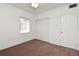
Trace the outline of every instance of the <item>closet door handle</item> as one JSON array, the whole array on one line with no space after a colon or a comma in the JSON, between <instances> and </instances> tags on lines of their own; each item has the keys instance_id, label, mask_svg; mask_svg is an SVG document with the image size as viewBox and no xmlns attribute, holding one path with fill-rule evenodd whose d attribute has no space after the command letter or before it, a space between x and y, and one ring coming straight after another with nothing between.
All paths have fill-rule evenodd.
<instances>
[{"instance_id":1,"label":"closet door handle","mask_svg":"<svg viewBox=\"0 0 79 59\"><path fill-rule=\"evenodd\" d=\"M63 34L63 32L59 32L62 34Z\"/></svg>"}]
</instances>

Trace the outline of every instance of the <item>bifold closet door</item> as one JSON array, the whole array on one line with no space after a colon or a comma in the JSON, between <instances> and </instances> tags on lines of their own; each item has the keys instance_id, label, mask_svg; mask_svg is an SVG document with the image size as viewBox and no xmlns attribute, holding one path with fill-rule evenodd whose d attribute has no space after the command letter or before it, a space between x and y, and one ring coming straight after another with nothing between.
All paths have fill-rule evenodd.
<instances>
[{"instance_id":1,"label":"bifold closet door","mask_svg":"<svg viewBox=\"0 0 79 59\"><path fill-rule=\"evenodd\" d=\"M49 19L47 18L43 19L41 19L36 21L36 28L37 38L41 40L48 41L49 41Z\"/></svg>"},{"instance_id":2,"label":"bifold closet door","mask_svg":"<svg viewBox=\"0 0 79 59\"><path fill-rule=\"evenodd\" d=\"M50 42L57 45L60 45L61 38L60 33L61 29L61 25L60 22L61 24L60 17L61 16L52 16L50 19Z\"/></svg>"},{"instance_id":3,"label":"bifold closet door","mask_svg":"<svg viewBox=\"0 0 79 59\"><path fill-rule=\"evenodd\" d=\"M78 18L77 23L77 48L79 51L79 15L78 13L77 20Z\"/></svg>"},{"instance_id":4,"label":"bifold closet door","mask_svg":"<svg viewBox=\"0 0 79 59\"><path fill-rule=\"evenodd\" d=\"M76 45L77 41L76 43L77 39L77 16L73 15L65 15L61 17L61 33L60 31L61 37L61 45L65 46L66 47L72 48L76 48Z\"/></svg>"}]
</instances>

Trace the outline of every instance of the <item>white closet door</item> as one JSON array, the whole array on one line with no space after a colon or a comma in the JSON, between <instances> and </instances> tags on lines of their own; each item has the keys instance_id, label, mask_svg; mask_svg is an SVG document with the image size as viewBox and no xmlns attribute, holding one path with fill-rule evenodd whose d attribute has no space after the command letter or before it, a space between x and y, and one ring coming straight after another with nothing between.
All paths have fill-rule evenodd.
<instances>
[{"instance_id":1,"label":"white closet door","mask_svg":"<svg viewBox=\"0 0 79 59\"><path fill-rule=\"evenodd\" d=\"M77 48L79 51L79 15L78 13L77 20Z\"/></svg>"},{"instance_id":2,"label":"white closet door","mask_svg":"<svg viewBox=\"0 0 79 59\"><path fill-rule=\"evenodd\" d=\"M76 33L77 21L77 17L74 15L65 15L61 17L61 33L60 31L61 34L61 38L62 36L61 41L61 45L65 46L66 47L72 48L76 48L76 40L77 42Z\"/></svg>"},{"instance_id":3,"label":"white closet door","mask_svg":"<svg viewBox=\"0 0 79 59\"><path fill-rule=\"evenodd\" d=\"M37 20L36 23L36 28L37 30L36 29L37 33L37 38L41 40L48 41L49 41L49 19L39 19L41 20Z\"/></svg>"},{"instance_id":4,"label":"white closet door","mask_svg":"<svg viewBox=\"0 0 79 59\"><path fill-rule=\"evenodd\" d=\"M57 45L60 45L60 39L61 41L60 32L61 28L60 27L61 24L59 23L61 23L60 18L60 16L56 17L58 16L53 16L55 17L51 17L50 24L51 25L50 28L50 42Z\"/></svg>"}]
</instances>

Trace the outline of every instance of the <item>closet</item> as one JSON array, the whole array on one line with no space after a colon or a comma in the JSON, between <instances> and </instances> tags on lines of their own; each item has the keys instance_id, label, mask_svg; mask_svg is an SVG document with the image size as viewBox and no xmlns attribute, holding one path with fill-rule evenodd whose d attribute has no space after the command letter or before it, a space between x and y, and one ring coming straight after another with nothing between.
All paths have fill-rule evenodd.
<instances>
[{"instance_id":1,"label":"closet","mask_svg":"<svg viewBox=\"0 0 79 59\"><path fill-rule=\"evenodd\" d=\"M37 38L43 40L54 44L59 45L66 47L75 49L79 50L79 37L78 39L79 35L78 37L79 33L79 25L78 27L79 23L79 15L78 17L79 14L77 13L67 13L69 14L65 14L58 16L47 19L36 20L38 21L36 23L37 27L36 25L37 31Z\"/></svg>"},{"instance_id":2,"label":"closet","mask_svg":"<svg viewBox=\"0 0 79 59\"><path fill-rule=\"evenodd\" d=\"M70 15L65 15L61 16L60 22L61 20L61 27L60 25L61 29L61 33L60 31L61 39L61 43L59 43L63 46L72 48L76 48L77 46L77 16L72 14L68 14Z\"/></svg>"},{"instance_id":3,"label":"closet","mask_svg":"<svg viewBox=\"0 0 79 59\"><path fill-rule=\"evenodd\" d=\"M49 25L49 19L47 18L43 18L36 21L36 32L37 30L36 34L37 38L44 41L49 41L49 31L50 33L49 28L50 30Z\"/></svg>"},{"instance_id":4,"label":"closet","mask_svg":"<svg viewBox=\"0 0 79 59\"><path fill-rule=\"evenodd\" d=\"M79 32L79 28L78 24L79 26L79 21L78 14L76 13L69 13L71 14L66 14L59 16L55 17L53 22L53 19L50 26L51 31L49 32L51 32L50 37L50 42L55 44L59 45L70 48L77 49L79 50L79 39L78 41L79 37L78 39L79 35L78 37ZM54 27L54 28L53 29L53 27ZM53 32L53 30L54 30L54 31Z\"/></svg>"},{"instance_id":5,"label":"closet","mask_svg":"<svg viewBox=\"0 0 79 59\"><path fill-rule=\"evenodd\" d=\"M50 33L51 31L50 38L50 42L52 43L66 47L76 49L78 49L79 45L78 41L79 43L78 36L78 32L79 32L78 28L79 30L78 26L79 28L78 23L79 19L78 21L79 17L78 19L78 14L74 13L69 13L71 14L66 14L59 16L55 17L53 22L53 20L52 19L50 27L51 26L50 28L51 30ZM54 27L54 28L53 29L53 27Z\"/></svg>"}]
</instances>

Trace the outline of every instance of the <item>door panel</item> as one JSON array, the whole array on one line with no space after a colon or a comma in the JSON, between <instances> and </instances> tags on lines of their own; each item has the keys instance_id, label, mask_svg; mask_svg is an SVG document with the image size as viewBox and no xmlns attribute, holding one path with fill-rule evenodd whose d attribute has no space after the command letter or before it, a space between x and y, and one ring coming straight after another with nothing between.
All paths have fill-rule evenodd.
<instances>
[{"instance_id":1,"label":"door panel","mask_svg":"<svg viewBox=\"0 0 79 59\"><path fill-rule=\"evenodd\" d=\"M60 41L61 39L60 32L61 28L60 27L61 23L60 25L61 21L60 23L61 19L60 21L60 16L56 17L58 16L53 16L55 17L51 17L50 24L51 25L50 28L50 42L57 45L60 45Z\"/></svg>"},{"instance_id":2,"label":"door panel","mask_svg":"<svg viewBox=\"0 0 79 59\"><path fill-rule=\"evenodd\" d=\"M76 37L76 33L77 21L77 17L74 15L65 15L61 17L61 33L60 31L61 37L61 45L72 48L76 48L76 42L77 38Z\"/></svg>"},{"instance_id":3,"label":"door panel","mask_svg":"<svg viewBox=\"0 0 79 59\"><path fill-rule=\"evenodd\" d=\"M36 23L36 28L37 30L36 29L37 33L37 38L41 40L48 41L49 41L49 19L39 19L41 20L37 20Z\"/></svg>"},{"instance_id":4,"label":"door panel","mask_svg":"<svg viewBox=\"0 0 79 59\"><path fill-rule=\"evenodd\" d=\"M79 15L78 13L77 20L77 48L79 51Z\"/></svg>"}]
</instances>

